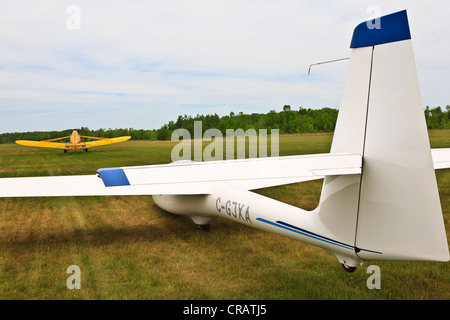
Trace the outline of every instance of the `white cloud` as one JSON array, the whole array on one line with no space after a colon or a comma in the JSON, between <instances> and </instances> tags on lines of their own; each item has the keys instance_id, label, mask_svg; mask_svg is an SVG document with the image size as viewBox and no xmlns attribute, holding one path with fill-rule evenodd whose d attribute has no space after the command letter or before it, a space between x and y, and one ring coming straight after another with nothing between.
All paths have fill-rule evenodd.
<instances>
[{"instance_id":1,"label":"white cloud","mask_svg":"<svg viewBox=\"0 0 450 320\"><path fill-rule=\"evenodd\" d=\"M312 76L306 77L309 63L348 56L353 27L370 17L369 5L378 6L382 14L408 9L424 103L432 106L450 104L449 94L446 85L450 67L448 61L450 50L447 39L450 28L447 17L450 7L446 2L435 0L433 4L417 1L289 1L208 1L204 0L186 1L41 1L22 1L20 6L9 2L1 4L0 35L0 111L0 132L32 130L55 130L85 126L92 128L109 127L157 128L181 114L245 112L263 112L289 104L293 107L338 107L345 79L346 61L314 68ZM66 11L69 4L80 7L80 29L71 30L65 25L69 16Z\"/></svg>"}]
</instances>

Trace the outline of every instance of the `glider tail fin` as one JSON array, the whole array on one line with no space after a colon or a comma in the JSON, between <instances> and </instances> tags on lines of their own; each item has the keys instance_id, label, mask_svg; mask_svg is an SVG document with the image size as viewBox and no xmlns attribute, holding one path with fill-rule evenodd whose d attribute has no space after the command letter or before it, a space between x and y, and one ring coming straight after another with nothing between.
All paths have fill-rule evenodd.
<instances>
[{"instance_id":1,"label":"glider tail fin","mask_svg":"<svg viewBox=\"0 0 450 320\"><path fill-rule=\"evenodd\" d=\"M351 45L352 51L347 80L332 144L331 152L345 152L358 153L363 156L362 175L325 177L318 215L327 228L341 239L354 244L354 258L365 260L398 260L449 261L448 246L422 103L420 94L406 10L380 18L380 29L370 29L368 24L362 23L355 29Z\"/></svg>"}]
</instances>

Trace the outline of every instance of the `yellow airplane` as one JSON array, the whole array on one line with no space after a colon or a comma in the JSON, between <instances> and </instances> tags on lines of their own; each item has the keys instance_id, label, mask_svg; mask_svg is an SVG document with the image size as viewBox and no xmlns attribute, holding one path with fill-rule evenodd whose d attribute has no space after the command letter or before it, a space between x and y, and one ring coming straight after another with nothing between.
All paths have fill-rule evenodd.
<instances>
[{"instance_id":1,"label":"yellow airplane","mask_svg":"<svg viewBox=\"0 0 450 320\"><path fill-rule=\"evenodd\" d=\"M87 152L89 148L104 145L121 142L128 140L132 137L128 136L125 136L113 138L104 138L84 136L79 135L77 131L73 131L71 135L69 136L58 138L40 141L18 140L16 142L17 144L27 146L52 148L63 149L65 154L69 150L74 150L75 154L79 149L83 149ZM81 141L81 138L93 139L97 141ZM70 137L70 142L62 142L62 140ZM55 141L61 141L61 142L53 142Z\"/></svg>"}]
</instances>

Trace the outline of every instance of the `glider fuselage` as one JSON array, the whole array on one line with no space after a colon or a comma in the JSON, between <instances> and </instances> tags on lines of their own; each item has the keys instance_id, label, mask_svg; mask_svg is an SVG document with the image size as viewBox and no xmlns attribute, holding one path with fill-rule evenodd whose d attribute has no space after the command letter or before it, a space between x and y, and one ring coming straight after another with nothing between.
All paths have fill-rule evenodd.
<instances>
[{"instance_id":1,"label":"glider fuselage","mask_svg":"<svg viewBox=\"0 0 450 320\"><path fill-rule=\"evenodd\" d=\"M339 257L352 264L359 264L361 260L357 257L353 242L344 243L342 239L336 240L336 237L320 219L318 215L318 209L310 211L266 197L250 191L244 191L225 185L218 186L213 194L197 195L153 195L154 202L162 209L175 214L189 216L201 229L204 225L207 229L213 219L219 217L229 219L255 228L271 232L320 247L329 250Z\"/></svg>"}]
</instances>

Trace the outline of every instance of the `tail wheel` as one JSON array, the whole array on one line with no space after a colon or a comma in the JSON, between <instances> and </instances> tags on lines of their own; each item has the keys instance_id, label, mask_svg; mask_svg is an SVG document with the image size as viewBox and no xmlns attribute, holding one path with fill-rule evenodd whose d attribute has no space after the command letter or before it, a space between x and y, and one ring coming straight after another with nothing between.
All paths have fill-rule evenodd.
<instances>
[{"instance_id":1,"label":"tail wheel","mask_svg":"<svg viewBox=\"0 0 450 320\"><path fill-rule=\"evenodd\" d=\"M201 230L205 232L210 232L210 225L208 224L204 225L197 225L197 227Z\"/></svg>"},{"instance_id":2,"label":"tail wheel","mask_svg":"<svg viewBox=\"0 0 450 320\"><path fill-rule=\"evenodd\" d=\"M347 266L346 264L342 264L343 267L345 271L350 273L355 271L356 269L356 267Z\"/></svg>"}]
</instances>

